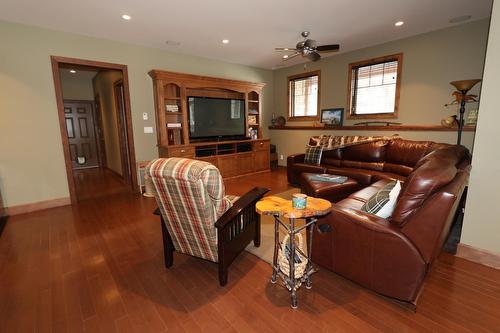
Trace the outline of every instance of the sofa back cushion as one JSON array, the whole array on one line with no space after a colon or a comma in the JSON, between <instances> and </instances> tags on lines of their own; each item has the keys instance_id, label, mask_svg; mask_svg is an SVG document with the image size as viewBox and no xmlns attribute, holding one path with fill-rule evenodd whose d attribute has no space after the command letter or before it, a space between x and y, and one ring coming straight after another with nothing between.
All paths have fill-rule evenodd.
<instances>
[{"instance_id":1,"label":"sofa back cushion","mask_svg":"<svg viewBox=\"0 0 500 333\"><path fill-rule=\"evenodd\" d=\"M420 159L427 154L431 146L432 142L428 141L421 141L399 140L391 140L387 146L386 150L385 161L387 163L406 166L412 168L413 168Z\"/></svg>"},{"instance_id":2,"label":"sofa back cushion","mask_svg":"<svg viewBox=\"0 0 500 333\"><path fill-rule=\"evenodd\" d=\"M391 219L391 222L397 225L402 226L409 217L419 209L427 198L452 181L457 173L456 165L468 156L468 151L465 147L459 146L451 146L439 149L432 152L417 162L414 170L407 178L401 192L395 209Z\"/></svg>"},{"instance_id":3,"label":"sofa back cushion","mask_svg":"<svg viewBox=\"0 0 500 333\"><path fill-rule=\"evenodd\" d=\"M342 159L345 160L357 161L370 162L383 162L385 157L386 149L389 141L383 140L373 142L355 145L346 147L342 149Z\"/></svg>"},{"instance_id":4,"label":"sofa back cushion","mask_svg":"<svg viewBox=\"0 0 500 333\"><path fill-rule=\"evenodd\" d=\"M392 173L404 176L408 176L413 170L413 168L408 166L397 164L386 162L383 167L383 171L388 173Z\"/></svg>"}]
</instances>

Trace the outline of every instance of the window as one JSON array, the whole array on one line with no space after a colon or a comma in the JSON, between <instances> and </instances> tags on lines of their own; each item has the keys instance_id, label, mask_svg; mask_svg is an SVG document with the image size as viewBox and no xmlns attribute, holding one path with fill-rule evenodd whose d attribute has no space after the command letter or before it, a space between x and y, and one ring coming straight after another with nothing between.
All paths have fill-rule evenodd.
<instances>
[{"instance_id":1,"label":"window","mask_svg":"<svg viewBox=\"0 0 500 333\"><path fill-rule=\"evenodd\" d=\"M317 119L319 112L319 97L320 75L320 71L315 71L292 76L288 77L288 93L289 115L289 120L304 120Z\"/></svg>"},{"instance_id":2,"label":"window","mask_svg":"<svg viewBox=\"0 0 500 333\"><path fill-rule=\"evenodd\" d=\"M402 54L388 56L350 64L349 67L349 95L348 106L350 118L393 118L397 117L398 109L400 83L401 77Z\"/></svg>"}]
</instances>

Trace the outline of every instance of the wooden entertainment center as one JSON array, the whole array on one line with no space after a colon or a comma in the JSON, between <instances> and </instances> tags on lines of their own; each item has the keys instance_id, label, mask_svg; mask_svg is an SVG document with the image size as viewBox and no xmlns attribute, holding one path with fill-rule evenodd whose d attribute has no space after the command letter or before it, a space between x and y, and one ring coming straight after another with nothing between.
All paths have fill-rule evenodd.
<instances>
[{"instance_id":1,"label":"wooden entertainment center","mask_svg":"<svg viewBox=\"0 0 500 333\"><path fill-rule=\"evenodd\" d=\"M262 89L265 84L171 72L159 70L153 70L148 73L153 78L159 157L183 157L204 160L217 166L224 178L235 177L270 170L270 146L269 139L262 139L262 120L261 116L262 108L261 101ZM257 139L198 142L191 142L189 134L189 124L187 96L239 99L245 99L245 111L246 127L257 131Z\"/></svg>"}]
</instances>

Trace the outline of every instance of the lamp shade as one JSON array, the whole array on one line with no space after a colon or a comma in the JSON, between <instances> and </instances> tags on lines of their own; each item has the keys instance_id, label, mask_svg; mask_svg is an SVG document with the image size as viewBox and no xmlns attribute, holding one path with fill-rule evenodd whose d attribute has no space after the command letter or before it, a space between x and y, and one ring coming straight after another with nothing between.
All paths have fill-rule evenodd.
<instances>
[{"instance_id":1,"label":"lamp shade","mask_svg":"<svg viewBox=\"0 0 500 333\"><path fill-rule=\"evenodd\" d=\"M465 80L453 81L449 83L454 86L458 91L465 92L469 91L471 88L479 82L482 81L479 79L472 79L468 80Z\"/></svg>"}]
</instances>

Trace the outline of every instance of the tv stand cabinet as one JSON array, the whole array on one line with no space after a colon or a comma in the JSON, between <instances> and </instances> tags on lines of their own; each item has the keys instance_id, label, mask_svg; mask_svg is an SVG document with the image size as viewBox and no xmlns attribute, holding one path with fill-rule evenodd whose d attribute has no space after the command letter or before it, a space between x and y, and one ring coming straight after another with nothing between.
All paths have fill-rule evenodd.
<instances>
[{"instance_id":1,"label":"tv stand cabinet","mask_svg":"<svg viewBox=\"0 0 500 333\"><path fill-rule=\"evenodd\" d=\"M270 170L270 149L269 140L262 137L262 108L261 101L263 88L265 84L179 73L157 70L153 70L148 73L153 80L158 149L160 157L182 157L199 159L212 163L218 167L223 177L227 178ZM204 142L189 142L189 130L187 96L210 97L241 99L245 99L245 118L246 128L257 130L257 140L235 140Z\"/></svg>"},{"instance_id":2,"label":"tv stand cabinet","mask_svg":"<svg viewBox=\"0 0 500 333\"><path fill-rule=\"evenodd\" d=\"M270 144L269 139L258 139L256 140L241 140L193 143L188 145L176 146L159 146L159 153L160 157L182 157L206 161L213 164L218 167L223 178L231 178L270 170Z\"/></svg>"}]
</instances>

